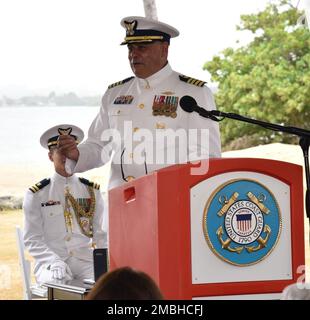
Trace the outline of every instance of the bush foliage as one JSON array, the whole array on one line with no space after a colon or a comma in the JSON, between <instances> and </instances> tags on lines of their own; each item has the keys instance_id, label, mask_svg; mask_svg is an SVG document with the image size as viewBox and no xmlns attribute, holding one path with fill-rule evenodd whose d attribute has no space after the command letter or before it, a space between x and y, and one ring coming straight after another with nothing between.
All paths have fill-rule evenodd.
<instances>
[{"instance_id":1,"label":"bush foliage","mask_svg":"<svg viewBox=\"0 0 310 320\"><path fill-rule=\"evenodd\" d=\"M204 68L210 72L213 80L218 83L218 91L215 96L218 109L227 112L232 112L260 120L279 124L302 127L306 129L310 128L310 33L308 29L297 26L296 21L303 13L294 7L292 0L276 0L269 3L263 11L256 14L242 15L240 25L236 28L241 31L248 30L253 33L253 41L245 46L236 49L228 48L215 57L210 61L205 63ZM252 145L276 142L290 143L298 141L295 136L274 132L254 125L226 119L221 124L222 143L226 149L233 148L235 139L239 141L247 137L246 141L251 141Z\"/></svg>"}]
</instances>

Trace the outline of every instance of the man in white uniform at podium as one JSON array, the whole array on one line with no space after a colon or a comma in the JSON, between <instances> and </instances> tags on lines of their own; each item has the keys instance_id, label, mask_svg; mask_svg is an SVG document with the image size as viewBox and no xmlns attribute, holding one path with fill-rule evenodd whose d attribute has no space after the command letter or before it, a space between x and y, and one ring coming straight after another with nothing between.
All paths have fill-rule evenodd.
<instances>
[{"instance_id":1,"label":"man in white uniform at podium","mask_svg":"<svg viewBox=\"0 0 310 320\"><path fill-rule=\"evenodd\" d=\"M221 156L220 137L218 123L200 116L197 112L186 113L180 106L180 99L185 95L191 96L196 100L198 105L208 110L216 109L215 103L211 90L206 86L204 81L198 80L173 71L168 61L168 55L170 39L179 35L179 31L170 25L148 18L132 16L121 19L121 25L126 29L126 35L121 45L127 45L129 62L135 77L130 77L110 85L103 96L100 111L89 128L88 139L77 147L73 139L69 136L61 136L59 140L59 150L67 157L66 170L70 172L82 172L105 164L112 158L109 189L158 169L179 163Z\"/></svg>"}]
</instances>

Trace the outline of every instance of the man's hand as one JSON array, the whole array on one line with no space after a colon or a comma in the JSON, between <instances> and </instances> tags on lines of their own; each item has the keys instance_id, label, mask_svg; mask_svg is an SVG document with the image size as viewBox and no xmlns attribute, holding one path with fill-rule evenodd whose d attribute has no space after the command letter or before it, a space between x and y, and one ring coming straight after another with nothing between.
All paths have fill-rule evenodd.
<instances>
[{"instance_id":1,"label":"man's hand","mask_svg":"<svg viewBox=\"0 0 310 320\"><path fill-rule=\"evenodd\" d=\"M73 279L73 275L69 267L65 262L61 260L58 260L51 264L50 269L52 273L52 277L55 279L59 279L60 280L65 278L65 280L71 280Z\"/></svg>"},{"instance_id":2,"label":"man's hand","mask_svg":"<svg viewBox=\"0 0 310 320\"><path fill-rule=\"evenodd\" d=\"M67 158L71 159L72 160L78 161L79 155L79 151L77 147L76 141L75 141L74 137L73 137L69 135L60 135L58 139L58 144L57 144L59 152L62 154Z\"/></svg>"}]
</instances>

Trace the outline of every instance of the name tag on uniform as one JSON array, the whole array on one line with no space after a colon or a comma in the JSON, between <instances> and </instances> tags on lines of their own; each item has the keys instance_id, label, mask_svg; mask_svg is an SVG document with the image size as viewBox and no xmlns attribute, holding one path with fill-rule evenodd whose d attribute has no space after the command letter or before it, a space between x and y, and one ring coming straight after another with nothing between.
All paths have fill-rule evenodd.
<instances>
[{"instance_id":1,"label":"name tag on uniform","mask_svg":"<svg viewBox=\"0 0 310 320\"><path fill-rule=\"evenodd\" d=\"M121 95L123 96L116 97L114 101L114 104L131 104L134 98L132 95Z\"/></svg>"}]
</instances>

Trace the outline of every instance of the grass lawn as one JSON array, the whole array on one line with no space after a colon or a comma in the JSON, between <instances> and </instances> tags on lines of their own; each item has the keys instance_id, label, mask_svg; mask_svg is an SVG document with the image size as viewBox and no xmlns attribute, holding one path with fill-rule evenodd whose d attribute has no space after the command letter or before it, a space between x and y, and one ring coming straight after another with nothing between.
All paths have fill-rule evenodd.
<instances>
[{"instance_id":1,"label":"grass lawn","mask_svg":"<svg viewBox=\"0 0 310 320\"><path fill-rule=\"evenodd\" d=\"M23 226L23 214L22 210L16 210L12 211L0 211L0 234L1 238L0 261L0 299L23 299L22 286L22 281L21 274L18 262L18 257L16 241L15 230L15 226L18 225Z\"/></svg>"},{"instance_id":2,"label":"grass lawn","mask_svg":"<svg viewBox=\"0 0 310 320\"><path fill-rule=\"evenodd\" d=\"M15 211L0 211L0 234L1 238L0 255L0 300L6 300L23 299L21 273L19 268L15 232L15 226L19 225L23 228L23 214L22 210L17 210ZM308 220L305 220L305 240L306 254L307 276L307 281L310 282L310 267L309 232ZM31 259L33 261L27 253L27 259Z\"/></svg>"}]
</instances>

